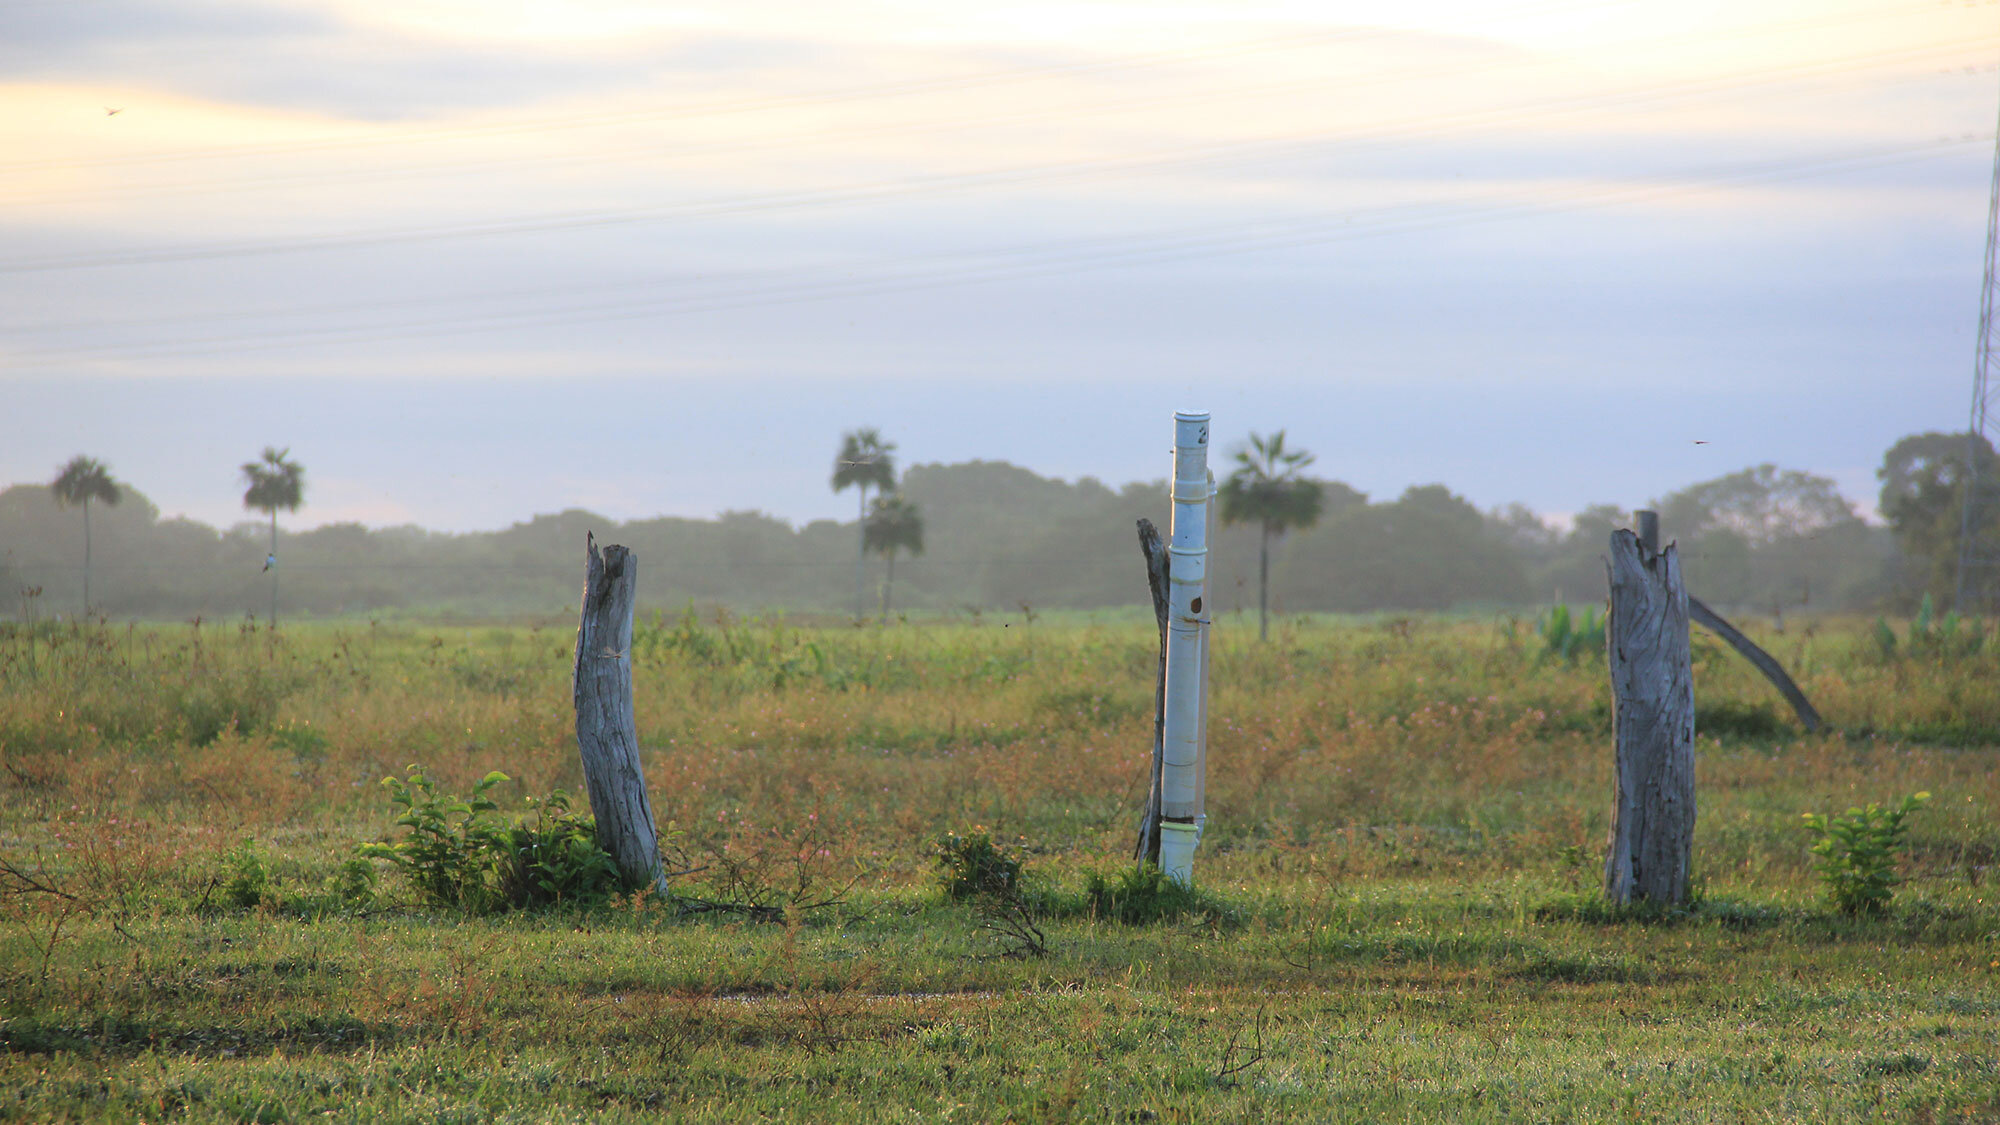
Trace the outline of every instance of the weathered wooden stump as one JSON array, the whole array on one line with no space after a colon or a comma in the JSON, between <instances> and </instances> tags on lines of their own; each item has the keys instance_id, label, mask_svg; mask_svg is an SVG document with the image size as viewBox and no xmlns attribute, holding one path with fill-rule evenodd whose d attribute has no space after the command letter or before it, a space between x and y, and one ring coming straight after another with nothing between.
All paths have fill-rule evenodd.
<instances>
[{"instance_id":1,"label":"weathered wooden stump","mask_svg":"<svg viewBox=\"0 0 2000 1125\"><path fill-rule=\"evenodd\" d=\"M599 846L613 857L629 889L666 890L656 830L638 751L632 692L631 656L637 560L624 546L608 545L600 552L592 536L587 536L587 571L573 673L573 694L578 744Z\"/></svg>"},{"instance_id":2,"label":"weathered wooden stump","mask_svg":"<svg viewBox=\"0 0 2000 1125\"><path fill-rule=\"evenodd\" d=\"M1148 519L1137 520L1138 537L1147 568L1147 577L1158 629L1159 651L1150 776L1147 799L1135 847L1135 860L1157 864L1160 860L1161 785L1163 780L1166 656L1171 558L1156 526Z\"/></svg>"},{"instance_id":3,"label":"weathered wooden stump","mask_svg":"<svg viewBox=\"0 0 2000 1125\"><path fill-rule=\"evenodd\" d=\"M1616 784L1613 826L1605 867L1605 896L1620 905L1637 899L1673 905L1687 899L1696 811L1693 756L1694 706L1689 630L1689 606L1675 546L1652 552L1628 529L1612 532L1608 564L1611 598L1607 640L1615 725Z\"/></svg>"}]
</instances>

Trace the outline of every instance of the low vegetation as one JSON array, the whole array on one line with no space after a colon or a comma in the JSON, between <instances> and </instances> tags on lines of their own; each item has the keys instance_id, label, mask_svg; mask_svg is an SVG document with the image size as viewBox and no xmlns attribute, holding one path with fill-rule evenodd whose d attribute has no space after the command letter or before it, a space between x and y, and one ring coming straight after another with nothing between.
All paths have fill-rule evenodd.
<instances>
[{"instance_id":1,"label":"low vegetation","mask_svg":"<svg viewBox=\"0 0 2000 1125\"><path fill-rule=\"evenodd\" d=\"M647 625L635 643L638 722L674 894L620 895L594 877L587 814L557 794L582 790L569 710L570 629L323 624L267 632L210 625L0 627L0 1118L93 1120L1111 1120L1994 1120L2000 1101L2000 913L1989 881L2000 845L2000 646L1879 646L1873 618L1752 630L1821 708L1828 728L1804 734L1753 671L1718 646L1699 646L1697 902L1673 912L1610 908L1596 894L1611 789L1610 720L1601 661L1549 658L1548 629L1510 619L1276 619L1267 645L1239 618L1217 628L1207 826L1192 891L1129 863L1150 741L1156 634L1147 615L1040 613L990 621L856 627L691 615Z\"/></svg>"},{"instance_id":2,"label":"low vegetation","mask_svg":"<svg viewBox=\"0 0 2000 1125\"><path fill-rule=\"evenodd\" d=\"M1817 837L1810 850L1832 905L1847 914L1880 913L1886 909L1895 886L1901 881L1896 872L1909 828L1907 818L1930 800L1928 791L1905 797L1901 803L1887 808L1873 802L1832 817L1815 813L1804 813L1805 827Z\"/></svg>"}]
</instances>

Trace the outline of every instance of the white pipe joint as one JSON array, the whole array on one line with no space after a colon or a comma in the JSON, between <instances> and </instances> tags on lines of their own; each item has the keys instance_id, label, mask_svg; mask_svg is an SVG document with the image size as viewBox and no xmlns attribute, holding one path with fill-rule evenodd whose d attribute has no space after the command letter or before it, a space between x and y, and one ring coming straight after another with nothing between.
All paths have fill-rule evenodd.
<instances>
[{"instance_id":1,"label":"white pipe joint","mask_svg":"<svg viewBox=\"0 0 2000 1125\"><path fill-rule=\"evenodd\" d=\"M1176 414L1175 465L1172 488L1172 523L1168 550L1171 557L1161 796L1161 865L1169 876L1185 883L1191 880L1192 853L1200 832L1195 822L1202 817L1202 755L1206 686L1204 653L1209 612L1202 599L1206 576L1208 511L1211 486L1207 463L1210 416L1206 411L1183 411Z\"/></svg>"},{"instance_id":2,"label":"white pipe joint","mask_svg":"<svg viewBox=\"0 0 2000 1125\"><path fill-rule=\"evenodd\" d=\"M1193 856L1201 834L1196 824L1162 820L1160 827L1160 862L1163 873L1169 878L1185 886L1192 884Z\"/></svg>"}]
</instances>

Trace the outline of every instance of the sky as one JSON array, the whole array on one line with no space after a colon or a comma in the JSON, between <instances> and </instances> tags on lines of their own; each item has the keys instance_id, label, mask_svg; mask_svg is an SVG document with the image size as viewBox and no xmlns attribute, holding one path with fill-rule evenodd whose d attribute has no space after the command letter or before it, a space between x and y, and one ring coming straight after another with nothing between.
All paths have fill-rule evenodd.
<instances>
[{"instance_id":1,"label":"sky","mask_svg":"<svg viewBox=\"0 0 2000 1125\"><path fill-rule=\"evenodd\" d=\"M530 0L11 0L0 5L0 484L47 481L75 454L95 456L164 511L224 526L244 518L240 464L277 445L306 467L307 499L288 527L344 521L478 531L577 506L617 519L758 509L795 522L854 515L828 481L842 432L877 426L904 465L986 459L1115 485L1167 476L1176 408L1212 411L1218 472L1247 435L1282 429L1321 474L1383 499L1438 481L1485 509L1519 501L1557 522L1595 502L1635 507L1689 484L1766 462L1827 475L1866 513L1883 451L1905 434L1967 426L2000 86L2000 1L1698 0L1683 3L1469 0L1040 3Z\"/></svg>"}]
</instances>

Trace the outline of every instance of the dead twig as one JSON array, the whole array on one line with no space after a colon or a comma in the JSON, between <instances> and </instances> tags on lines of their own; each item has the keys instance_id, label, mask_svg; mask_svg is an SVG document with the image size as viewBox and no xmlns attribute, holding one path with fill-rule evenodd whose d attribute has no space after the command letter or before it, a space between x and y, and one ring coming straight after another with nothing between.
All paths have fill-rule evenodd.
<instances>
[{"instance_id":1,"label":"dead twig","mask_svg":"<svg viewBox=\"0 0 2000 1125\"><path fill-rule=\"evenodd\" d=\"M1240 1062L1237 1058L1243 1028L1239 1026L1232 1034L1216 1076L1219 1085L1234 1085L1233 1077L1266 1061L1264 1030L1266 1019L1266 1007L1260 1006L1257 1013L1252 1040Z\"/></svg>"},{"instance_id":2,"label":"dead twig","mask_svg":"<svg viewBox=\"0 0 2000 1125\"><path fill-rule=\"evenodd\" d=\"M38 849L36 866L38 874L31 874L4 856L0 856L0 893L16 895L42 894L83 905L84 899L57 886L44 865L40 863Z\"/></svg>"},{"instance_id":3,"label":"dead twig","mask_svg":"<svg viewBox=\"0 0 2000 1125\"><path fill-rule=\"evenodd\" d=\"M1031 909L1016 891L1010 888L1006 891L981 896L976 908L978 928L999 937L1006 945L992 958L1021 960L1046 956L1049 952L1046 936L1036 924Z\"/></svg>"}]
</instances>

